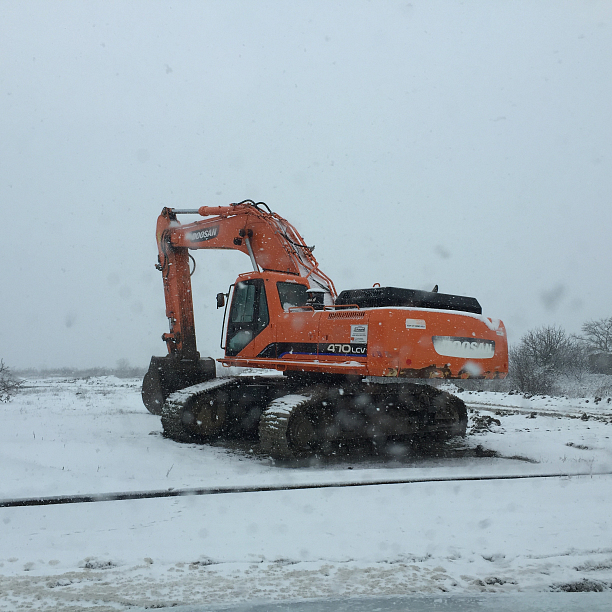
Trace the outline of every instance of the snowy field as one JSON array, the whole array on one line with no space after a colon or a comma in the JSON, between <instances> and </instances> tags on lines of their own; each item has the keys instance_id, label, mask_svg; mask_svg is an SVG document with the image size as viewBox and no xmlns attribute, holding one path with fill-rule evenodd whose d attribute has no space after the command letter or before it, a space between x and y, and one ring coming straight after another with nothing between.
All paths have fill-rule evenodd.
<instances>
[{"instance_id":1,"label":"snowy field","mask_svg":"<svg viewBox=\"0 0 612 612\"><path fill-rule=\"evenodd\" d=\"M213 487L417 480L413 483L178 497L45 506L0 508L0 610L120 610L181 604L271 601L303 598L390 595L410 593L547 592L554 589L612 589L612 525L609 512L612 498L612 401L608 398L533 398L492 392L459 392L471 409L469 436L431 450L384 457L372 453L331 458L308 464L275 464L253 445L228 443L205 446L179 444L162 438L160 419L148 413L140 400L140 381L107 377L86 379L31 379L12 403L0 405L1 498L5 500L28 497ZM465 480L476 477L553 475L539 478Z\"/></svg>"}]
</instances>

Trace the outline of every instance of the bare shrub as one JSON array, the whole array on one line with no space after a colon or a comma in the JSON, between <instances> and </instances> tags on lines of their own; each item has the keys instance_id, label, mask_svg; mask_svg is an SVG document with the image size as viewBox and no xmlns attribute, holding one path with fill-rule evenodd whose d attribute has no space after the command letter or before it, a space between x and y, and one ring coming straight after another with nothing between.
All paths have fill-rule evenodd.
<instances>
[{"instance_id":1,"label":"bare shrub","mask_svg":"<svg viewBox=\"0 0 612 612\"><path fill-rule=\"evenodd\" d=\"M533 394L550 394L554 392L556 382L560 376L571 376L580 381L587 370L587 356L584 347L574 338L568 335L562 328L555 326L545 326L528 332L522 337L518 346L511 348L509 354L509 367L510 375L516 386L521 391Z\"/></svg>"},{"instance_id":2,"label":"bare shrub","mask_svg":"<svg viewBox=\"0 0 612 612\"><path fill-rule=\"evenodd\" d=\"M518 390L536 395L550 394L553 391L554 381L551 371L547 368L539 365L533 355L522 344L516 347L512 347L509 352L509 374L511 378Z\"/></svg>"},{"instance_id":3,"label":"bare shrub","mask_svg":"<svg viewBox=\"0 0 612 612\"><path fill-rule=\"evenodd\" d=\"M9 402L17 392L22 383L12 375L8 367L4 363L0 358L0 402Z\"/></svg>"},{"instance_id":4,"label":"bare shrub","mask_svg":"<svg viewBox=\"0 0 612 612\"><path fill-rule=\"evenodd\" d=\"M574 338L570 338L570 345L562 371L565 374L574 378L578 381L581 382L584 376L589 370L589 355L587 349Z\"/></svg>"},{"instance_id":5,"label":"bare shrub","mask_svg":"<svg viewBox=\"0 0 612 612\"><path fill-rule=\"evenodd\" d=\"M563 371L569 360L570 354L574 347L570 338L562 328L555 326L545 326L532 330L526 333L521 340L520 347L524 349L537 365L552 373L559 373Z\"/></svg>"}]
</instances>

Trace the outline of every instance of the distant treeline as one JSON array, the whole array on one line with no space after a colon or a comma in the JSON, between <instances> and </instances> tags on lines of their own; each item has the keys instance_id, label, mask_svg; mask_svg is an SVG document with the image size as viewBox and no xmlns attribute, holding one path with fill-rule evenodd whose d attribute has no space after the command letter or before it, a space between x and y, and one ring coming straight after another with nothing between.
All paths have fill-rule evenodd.
<instances>
[{"instance_id":1,"label":"distant treeline","mask_svg":"<svg viewBox=\"0 0 612 612\"><path fill-rule=\"evenodd\" d=\"M11 370L14 375L21 378L71 377L77 378L81 378L105 376L115 376L119 378L142 378L146 372L147 368L128 365L114 368L102 367L85 368L87 369L65 367L61 368L37 368L15 369Z\"/></svg>"}]
</instances>

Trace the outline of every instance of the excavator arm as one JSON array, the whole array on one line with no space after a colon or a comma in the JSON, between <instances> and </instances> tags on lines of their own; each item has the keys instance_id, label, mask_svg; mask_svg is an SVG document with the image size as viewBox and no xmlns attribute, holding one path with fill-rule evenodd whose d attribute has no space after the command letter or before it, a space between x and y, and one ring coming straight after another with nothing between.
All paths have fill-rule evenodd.
<instances>
[{"instance_id":1,"label":"excavator arm","mask_svg":"<svg viewBox=\"0 0 612 612\"><path fill-rule=\"evenodd\" d=\"M315 247L308 247L298 232L289 222L269 210L263 210L264 204L248 200L229 206L210 207L204 206L197 209L180 209L164 208L157 221L158 268L162 273L165 293L166 313L170 326L170 331L162 336L167 345L169 354L184 360L199 360L196 343L191 283L190 258L189 250L202 249L234 249L249 255L254 271L271 271L287 273L307 279L311 287L321 290L326 294L328 303L332 304L337 295L334 285L330 278L322 272L312 252ZM176 215L195 214L207 218L186 224L179 223Z\"/></svg>"}]
</instances>

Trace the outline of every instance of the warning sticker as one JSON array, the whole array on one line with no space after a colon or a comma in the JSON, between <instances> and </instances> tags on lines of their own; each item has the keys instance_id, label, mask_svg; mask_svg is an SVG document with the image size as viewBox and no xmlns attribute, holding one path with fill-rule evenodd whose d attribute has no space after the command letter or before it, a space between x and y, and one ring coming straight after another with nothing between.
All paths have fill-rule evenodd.
<instances>
[{"instance_id":1,"label":"warning sticker","mask_svg":"<svg viewBox=\"0 0 612 612\"><path fill-rule=\"evenodd\" d=\"M368 329L368 325L351 325L351 333L350 342L360 344L367 344Z\"/></svg>"},{"instance_id":2,"label":"warning sticker","mask_svg":"<svg viewBox=\"0 0 612 612\"><path fill-rule=\"evenodd\" d=\"M406 319L406 328L409 329L426 329L426 324L425 320L419 319Z\"/></svg>"}]
</instances>

